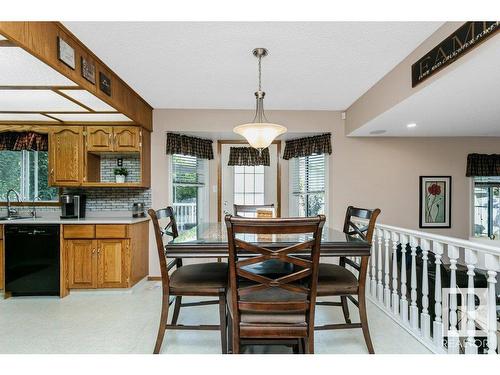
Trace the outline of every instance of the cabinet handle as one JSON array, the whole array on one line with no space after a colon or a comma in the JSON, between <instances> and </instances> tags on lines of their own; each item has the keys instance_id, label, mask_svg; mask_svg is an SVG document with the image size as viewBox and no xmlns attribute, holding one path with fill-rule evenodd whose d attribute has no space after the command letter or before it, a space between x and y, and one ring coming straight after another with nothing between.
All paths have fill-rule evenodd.
<instances>
[{"instance_id":1,"label":"cabinet handle","mask_svg":"<svg viewBox=\"0 0 500 375\"><path fill-rule=\"evenodd\" d=\"M96 253L96 249L93 249L92 252L92 254L95 254Z\"/></svg>"},{"instance_id":2,"label":"cabinet handle","mask_svg":"<svg viewBox=\"0 0 500 375\"><path fill-rule=\"evenodd\" d=\"M99 255L100 254L100 250L102 249L98 248L97 249L97 254Z\"/></svg>"}]
</instances>

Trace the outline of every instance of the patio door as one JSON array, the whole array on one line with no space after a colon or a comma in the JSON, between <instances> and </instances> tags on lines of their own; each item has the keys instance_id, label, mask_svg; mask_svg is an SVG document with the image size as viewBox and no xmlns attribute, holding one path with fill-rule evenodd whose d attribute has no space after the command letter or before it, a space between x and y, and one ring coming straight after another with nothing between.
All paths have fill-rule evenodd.
<instances>
[{"instance_id":1,"label":"patio door","mask_svg":"<svg viewBox=\"0 0 500 375\"><path fill-rule=\"evenodd\" d=\"M269 147L270 157L270 166L228 166L230 147L249 147L248 143L243 143L235 141L219 141L220 162L219 171L219 197L218 201L219 209L219 221L223 219L226 214L234 214L233 209L233 204L246 204L250 205L271 204L275 204L277 216L279 214L280 199L279 162L280 143L274 143Z\"/></svg>"}]
</instances>

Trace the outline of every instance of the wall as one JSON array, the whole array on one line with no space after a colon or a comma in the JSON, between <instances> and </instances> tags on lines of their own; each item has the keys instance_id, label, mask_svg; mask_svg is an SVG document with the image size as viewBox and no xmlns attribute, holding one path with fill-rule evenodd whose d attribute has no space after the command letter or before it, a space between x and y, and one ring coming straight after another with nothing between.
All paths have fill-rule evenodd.
<instances>
[{"instance_id":1,"label":"wall","mask_svg":"<svg viewBox=\"0 0 500 375\"><path fill-rule=\"evenodd\" d=\"M345 136L344 125L339 112L329 111L267 111L269 120L288 126L289 135L300 135L305 129L308 133L332 132L333 152L329 160L328 225L341 228L346 207L350 204L368 207L379 207L383 211L379 222L418 230L418 189L420 175L452 175L452 228L428 230L435 233L465 238L469 235L470 180L465 177L466 157L470 152L500 153L500 138L354 138ZM253 111L233 110L154 110L154 133L152 139L152 207L162 207L168 205L167 183L168 179L165 149L166 131L195 133L201 137L223 139L232 136L232 128L253 116ZM210 220L216 220L217 211L216 186L217 177L216 160L210 162ZM288 212L288 161L282 161L282 194L283 216ZM157 256L151 252L150 261L150 275L159 275ZM151 245L155 238L150 237Z\"/></svg>"}]
</instances>

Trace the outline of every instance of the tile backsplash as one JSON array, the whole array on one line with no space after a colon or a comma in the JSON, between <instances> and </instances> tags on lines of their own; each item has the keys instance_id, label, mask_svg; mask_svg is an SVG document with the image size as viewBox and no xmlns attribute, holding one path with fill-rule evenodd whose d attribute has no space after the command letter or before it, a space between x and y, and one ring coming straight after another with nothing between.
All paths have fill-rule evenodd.
<instances>
[{"instance_id":1,"label":"tile backsplash","mask_svg":"<svg viewBox=\"0 0 500 375\"><path fill-rule=\"evenodd\" d=\"M146 209L151 207L151 189L129 188L130 187L116 188L104 188L82 189L64 189L64 193L85 194L87 198L86 205L86 211L115 211L132 210L132 204L136 202L144 203Z\"/></svg>"},{"instance_id":2,"label":"tile backsplash","mask_svg":"<svg viewBox=\"0 0 500 375\"><path fill-rule=\"evenodd\" d=\"M114 168L118 168L117 163L117 159L118 157L122 158L123 162L123 167L127 170L129 174L126 178L126 182L140 182L141 178L140 173L140 159L139 154L121 155L117 157L116 155L107 155L103 154L105 155L101 155L100 171L101 175L101 182L115 182Z\"/></svg>"}]
</instances>

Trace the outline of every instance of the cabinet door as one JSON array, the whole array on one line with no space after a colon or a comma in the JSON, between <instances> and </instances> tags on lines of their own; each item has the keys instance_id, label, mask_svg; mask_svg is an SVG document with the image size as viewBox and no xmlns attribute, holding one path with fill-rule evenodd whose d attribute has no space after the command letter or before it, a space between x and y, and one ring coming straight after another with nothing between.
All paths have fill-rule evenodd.
<instances>
[{"instance_id":1,"label":"cabinet door","mask_svg":"<svg viewBox=\"0 0 500 375\"><path fill-rule=\"evenodd\" d=\"M49 137L49 166L50 170L49 183L52 186L76 186L81 184L82 180L83 162L83 129L78 125L73 127L57 127L52 128Z\"/></svg>"},{"instance_id":2,"label":"cabinet door","mask_svg":"<svg viewBox=\"0 0 500 375\"><path fill-rule=\"evenodd\" d=\"M69 289L82 288L97 288L97 240L66 240L65 244L67 252Z\"/></svg>"},{"instance_id":3,"label":"cabinet door","mask_svg":"<svg viewBox=\"0 0 500 375\"><path fill-rule=\"evenodd\" d=\"M86 147L87 151L104 151L108 152L113 150L113 128L104 126L88 126L86 132L87 130L86 141Z\"/></svg>"},{"instance_id":4,"label":"cabinet door","mask_svg":"<svg viewBox=\"0 0 500 375\"><path fill-rule=\"evenodd\" d=\"M141 130L139 127L125 126L113 126L114 136L114 151L124 151L128 152L133 151L140 151L141 147Z\"/></svg>"},{"instance_id":5,"label":"cabinet door","mask_svg":"<svg viewBox=\"0 0 500 375\"><path fill-rule=\"evenodd\" d=\"M98 288L117 288L126 286L127 281L126 278L125 262L126 252L128 248L128 240L118 239L106 239L102 240L98 240Z\"/></svg>"}]
</instances>

